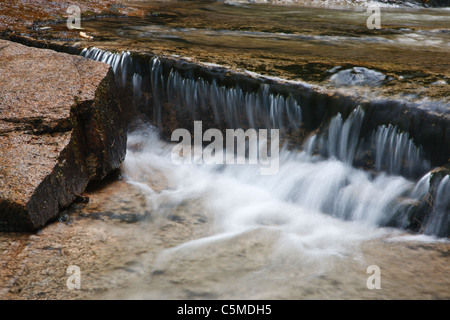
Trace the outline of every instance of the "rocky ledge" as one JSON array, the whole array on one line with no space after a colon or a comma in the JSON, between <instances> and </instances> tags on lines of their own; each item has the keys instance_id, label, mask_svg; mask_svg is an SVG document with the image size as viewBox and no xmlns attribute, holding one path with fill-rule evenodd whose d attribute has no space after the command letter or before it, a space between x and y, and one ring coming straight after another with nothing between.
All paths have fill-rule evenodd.
<instances>
[{"instance_id":1,"label":"rocky ledge","mask_svg":"<svg viewBox=\"0 0 450 320\"><path fill-rule=\"evenodd\" d=\"M71 204L92 179L101 179L118 167L125 157L126 145L126 132L115 85L113 73L109 65L80 57L44 49L33 48L0 39L0 230L35 230L41 228L49 221L57 217L61 209Z\"/></svg>"}]
</instances>

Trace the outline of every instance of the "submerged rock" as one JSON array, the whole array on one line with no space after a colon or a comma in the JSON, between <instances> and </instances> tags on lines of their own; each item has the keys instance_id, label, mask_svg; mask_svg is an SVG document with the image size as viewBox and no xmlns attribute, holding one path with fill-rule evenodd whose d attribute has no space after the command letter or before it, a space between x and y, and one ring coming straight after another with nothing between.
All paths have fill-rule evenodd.
<instances>
[{"instance_id":1,"label":"submerged rock","mask_svg":"<svg viewBox=\"0 0 450 320\"><path fill-rule=\"evenodd\" d=\"M432 235L440 237L450 237L450 197L448 196L450 193L450 162L445 165L433 170L428 174L424 176L418 184L423 190L423 196L419 199L418 203L410 207L407 214L409 222L408 228L428 235Z\"/></svg>"},{"instance_id":2,"label":"submerged rock","mask_svg":"<svg viewBox=\"0 0 450 320\"><path fill-rule=\"evenodd\" d=\"M353 85L362 86L366 85L371 86L378 86L382 84L386 77L383 73L362 67L353 67L353 68L340 71L336 73L330 77L330 83L335 86L349 86Z\"/></svg>"},{"instance_id":3,"label":"submerged rock","mask_svg":"<svg viewBox=\"0 0 450 320\"><path fill-rule=\"evenodd\" d=\"M126 141L125 122L122 117L112 70L108 65L80 57L48 50L27 47L16 43L0 40L0 230L36 230L57 216L61 209L69 205L85 188L90 180L101 179L119 166L125 157Z\"/></svg>"}]
</instances>

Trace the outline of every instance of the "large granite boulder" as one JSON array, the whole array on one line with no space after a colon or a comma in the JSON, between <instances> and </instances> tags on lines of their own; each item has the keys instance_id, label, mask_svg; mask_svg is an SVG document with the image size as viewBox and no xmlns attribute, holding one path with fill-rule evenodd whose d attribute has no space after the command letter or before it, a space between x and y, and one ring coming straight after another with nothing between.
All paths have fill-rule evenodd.
<instances>
[{"instance_id":1,"label":"large granite boulder","mask_svg":"<svg viewBox=\"0 0 450 320\"><path fill-rule=\"evenodd\" d=\"M0 230L37 230L57 216L61 209L71 204L78 194L82 193L90 180L100 179L119 166L125 157L126 143L125 123L121 115L122 111L118 101L113 72L108 65L80 57L44 49L31 48L17 43L0 40Z\"/></svg>"}]
</instances>

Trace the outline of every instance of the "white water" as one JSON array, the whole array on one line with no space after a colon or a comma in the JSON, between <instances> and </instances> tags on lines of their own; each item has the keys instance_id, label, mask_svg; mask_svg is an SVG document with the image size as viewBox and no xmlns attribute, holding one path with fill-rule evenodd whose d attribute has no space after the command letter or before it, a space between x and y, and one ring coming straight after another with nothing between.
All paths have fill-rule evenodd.
<instances>
[{"instance_id":1,"label":"white water","mask_svg":"<svg viewBox=\"0 0 450 320\"><path fill-rule=\"evenodd\" d=\"M299 249L312 255L338 255L342 254L360 240L378 236L386 231L376 227L385 222L391 215L392 208L399 196L410 194L414 187L413 183L401 177L381 175L372 179L368 173L354 168L334 158L326 160L311 156L303 152L282 150L280 157L280 169L277 175L261 177L258 165L175 165L171 163L170 153L172 145L159 140L156 129L152 128L143 133L132 134L129 138L129 145L139 147L138 151L131 147L123 166L123 172L128 182L140 187L147 195L148 201L157 214L168 215L174 207L185 201L199 200L213 216L214 226L211 241L239 235L257 229L263 229L270 234L276 233L279 244ZM170 187L159 194L146 183L154 172L162 172ZM345 223L344 219L354 221Z\"/></svg>"},{"instance_id":2,"label":"white water","mask_svg":"<svg viewBox=\"0 0 450 320\"><path fill-rule=\"evenodd\" d=\"M357 151L361 126L364 117L364 113L359 107L352 112L348 118L344 121L340 113L331 119L326 133L320 136L319 140L317 142L322 154L329 158L334 157L343 161L349 165L352 165Z\"/></svg>"},{"instance_id":3,"label":"white water","mask_svg":"<svg viewBox=\"0 0 450 320\"><path fill-rule=\"evenodd\" d=\"M295 129L299 128L302 122L301 108L295 99L290 95L286 98L278 94L277 95L270 93L268 84L262 84L257 92L248 93L238 87L234 88L228 88L218 85L214 79L211 84L201 78L193 79L184 78L177 72L172 70L169 75L167 81L167 95L169 104L173 105L182 110L189 110L195 120L196 118L196 111L212 108L215 122L219 125L223 120L229 128L238 128L248 124L251 128L257 128L258 124L262 124L266 128L281 128L288 126ZM159 61L156 57L153 61L152 72L159 75L161 74ZM153 91L161 91L163 81L159 80L154 82ZM160 101L154 100L154 105L160 106ZM242 119L246 119L245 124Z\"/></svg>"},{"instance_id":4,"label":"white water","mask_svg":"<svg viewBox=\"0 0 450 320\"><path fill-rule=\"evenodd\" d=\"M427 221L424 231L425 234L439 235L443 235L448 232L449 218L450 213L446 210L449 206L450 202L450 176L446 175L439 183L437 189L436 195L436 199L434 205L434 209Z\"/></svg>"},{"instance_id":5,"label":"white water","mask_svg":"<svg viewBox=\"0 0 450 320\"><path fill-rule=\"evenodd\" d=\"M390 125L388 126L379 126L374 136L374 143L376 147L376 161L375 166L378 171L384 170L390 173L400 173L406 171L411 176L415 170L430 170L430 164L423 158L421 148L416 147L416 146L407 133L400 133L396 127Z\"/></svg>"},{"instance_id":6,"label":"white water","mask_svg":"<svg viewBox=\"0 0 450 320\"><path fill-rule=\"evenodd\" d=\"M173 165L169 152L174 145L160 140L157 129L149 126L130 135L128 142L129 147L122 171L127 182L139 188L141 194L145 194L148 215L142 218L140 227L136 227L139 233L159 225L166 234L165 221L176 216L179 225L193 228L187 221L202 217L199 223L207 231L196 235L158 252L156 256L151 252L139 258L143 265L142 275L136 283L129 284L127 289L107 293L106 298L237 298L241 299L319 297L370 297L371 292L365 287L366 267L372 264L379 264L385 269L383 249L377 249L374 257L367 257L363 246L384 243L434 243L445 242L434 237L405 235L397 229L380 228L393 213L399 204L398 197L421 197L426 187L426 178L417 185L399 176L381 175L374 177L335 158L327 159L296 151L280 150L280 171L274 176L262 176L257 165ZM401 277L402 270L387 269ZM400 290L406 297L408 291Z\"/></svg>"},{"instance_id":7,"label":"white water","mask_svg":"<svg viewBox=\"0 0 450 320\"><path fill-rule=\"evenodd\" d=\"M430 168L429 162L424 158L421 146L417 146L408 134L391 125L382 125L375 129L366 141L359 136L366 112L360 108L356 108L345 120L340 113L333 117L320 133L313 136L304 143L304 153L282 151L281 159L286 167L293 167L292 161L301 161L301 168L294 166L289 173L276 175L283 178L249 180L245 182L251 185L269 187L276 181L277 186L265 191L276 195L278 190L283 190L279 195L280 200L344 219L363 221L375 226L389 225L404 228L408 226L406 207L415 201L422 199L426 192L417 193L418 185L421 189L428 188L429 181L421 180L411 194L414 183L396 175L411 177L426 173ZM271 92L269 84L260 84L257 91L248 92L236 87L227 87L217 84L215 79L208 81L202 78L183 77L180 73L172 68L164 74L165 67L158 57L153 57L150 62L149 69L153 114L153 121L160 129L162 125L162 104L167 103L178 112L188 111L193 119L199 119L201 112L211 113L217 126L224 122L228 128L256 127L298 130L302 125L302 109L297 100L290 95L286 97ZM124 87L127 80L126 75L127 71L132 75L130 79L134 98L139 100L142 96L142 75L135 72L133 61L127 52L113 54L96 48L84 49L81 55L108 63L114 68L118 84ZM447 188L440 188L444 191L439 192L437 203L445 203L436 207L432 215L432 222L426 228L426 233L443 234L434 225L440 221L445 226L447 222L446 211ZM373 179L369 173L352 168L356 158L364 154L371 151L374 162L374 169L382 174ZM247 171L239 171L226 167L223 172L234 173L243 179L250 174L256 175L259 169L251 168ZM328 161L318 160L313 157L316 151Z\"/></svg>"},{"instance_id":8,"label":"white water","mask_svg":"<svg viewBox=\"0 0 450 320\"><path fill-rule=\"evenodd\" d=\"M234 88L229 88L217 84L215 79L211 83L201 78L192 79L183 77L172 68L166 80L163 75L162 64L158 57L153 57L149 69L152 93L153 117L154 123L161 127L161 105L166 99L169 104L179 110L188 110L195 120L198 112L212 108L215 124L225 122L226 126L232 128L248 127L280 128L289 127L297 130L302 125L302 113L300 105L291 95L285 97L279 94L271 94L267 84L261 84L259 90L255 92L246 92L238 87ZM112 53L95 48L83 49L82 56L110 64L115 72L118 84L123 87L126 81L126 73L132 61L128 52ZM141 94L142 76L134 72L131 79L134 96L139 98Z\"/></svg>"},{"instance_id":9,"label":"white water","mask_svg":"<svg viewBox=\"0 0 450 320\"><path fill-rule=\"evenodd\" d=\"M421 146L417 147L414 142L407 133L399 131L397 127L380 125L374 130L369 146L360 140L360 131L365 115L364 111L357 107L345 121L340 113L330 120L327 130L312 139L306 143L306 149L311 155L316 148L324 157L330 158L334 157L352 166L356 156L365 152L367 148L373 148L375 161L374 168L377 172L383 172L411 177L418 173L427 172L430 168L430 163L425 159Z\"/></svg>"},{"instance_id":10,"label":"white water","mask_svg":"<svg viewBox=\"0 0 450 320\"><path fill-rule=\"evenodd\" d=\"M258 165L174 165L170 156L173 145L159 140L159 130L149 124L128 137L128 151L122 170L125 180L145 196L145 213L137 218L142 222L131 231L143 237L157 237L161 234L172 240L159 250L140 254L137 282L128 283L125 289L108 292L104 298L215 298L262 299L290 298L341 298L406 297L423 296L423 283L417 280L412 285L406 265L415 265L419 259L416 252L425 244L442 244L445 251L447 241L430 236L405 234L401 231L382 226L406 227L409 206L429 193L430 173L426 174L417 184L396 174L412 167L422 169L422 165L428 165L409 136L390 126L381 126L373 131L368 142L374 150L377 168L381 172L377 175L352 167L355 158L368 147L359 137L365 113L358 107L346 119L338 114L318 133L305 142L303 151L281 149L279 172L272 176L261 176ZM172 69L165 78L160 60L154 57L149 69L155 125L161 126L161 103L167 101L180 110L186 110L196 119L196 112L212 107L215 122L225 121L229 127L239 127L244 123L254 127L257 123L267 127L299 127L301 123L301 108L293 98L272 94L267 86L261 85L258 91L250 93L237 88L228 88L200 78L185 78ZM439 234L435 226L447 225L445 211L449 184L447 176L439 184L435 209L424 231L428 234ZM115 70L118 83L124 85L126 80L122 71L131 66L129 53L110 54L94 49L83 51L88 56L110 63ZM377 295L366 288L366 268L373 264L379 265L391 280L385 283L389 288ZM134 98L141 96L142 76L132 72L131 78ZM448 287L440 281L428 287L444 297L448 296ZM167 227L167 221L177 221L175 230ZM405 262L402 266L397 260L401 255Z\"/></svg>"},{"instance_id":11,"label":"white water","mask_svg":"<svg viewBox=\"0 0 450 320\"><path fill-rule=\"evenodd\" d=\"M367 122L363 109L355 109L349 117L339 114L322 123L318 133L306 141L302 150L281 150L280 171L274 176L261 176L257 165L173 165L170 155L171 145L159 139L157 130L150 125L129 136L129 147L122 171L127 182L139 189L138 196L145 195L145 208L117 209L118 214L136 212L141 223L118 227L123 234L132 233L130 251L125 267L137 265L138 279L122 293L111 293L111 297L142 298L270 298L303 298L432 297L448 297L448 243L431 235L441 232L434 227L445 224L449 182L447 177L438 183L434 210L423 231L428 235L413 235L386 226L407 227L408 209L428 195L430 188L429 165L421 153L421 149L408 134L387 124L367 132L363 126ZM119 85L128 85L136 99L149 97L148 106L153 112L152 123L161 129L167 117L167 104L175 114L201 120L206 114L210 125L237 128L242 127L289 128L298 133L306 127L302 121L310 121L306 101L263 84L250 87L232 85L221 78L225 73L203 77L185 65L174 68L164 59L155 57L137 68L128 53L110 54L94 48L83 52L85 56L112 64ZM429 32L393 29L384 35L357 37L353 35L315 34L213 30L202 28L171 28L153 24L149 26L131 26L118 30L118 36L143 42L150 51L152 44L169 39L186 40L194 46L207 46L239 44L238 48L251 48L283 43L282 49L295 54L306 47L314 53L320 46L310 46L320 43L338 48L355 44L356 39L371 48L378 44L385 48L401 43L415 50L426 44L434 50L443 47L445 35ZM380 265L382 272L383 289L375 293L366 288L366 267L373 264ZM361 155L370 152L373 172L356 169L354 165L370 166ZM138 201L138 197L131 192L111 201ZM384 24L387 16L397 19L405 19L405 15L383 10ZM418 183L399 175L425 174ZM246 72L253 79L263 79L260 74ZM285 81L273 78L260 84ZM156 245L147 247L139 245L146 242ZM224 69L218 65L211 65L211 69ZM435 30L447 31L440 24ZM363 25L367 17L361 12ZM445 20L444 16L431 17Z\"/></svg>"}]
</instances>

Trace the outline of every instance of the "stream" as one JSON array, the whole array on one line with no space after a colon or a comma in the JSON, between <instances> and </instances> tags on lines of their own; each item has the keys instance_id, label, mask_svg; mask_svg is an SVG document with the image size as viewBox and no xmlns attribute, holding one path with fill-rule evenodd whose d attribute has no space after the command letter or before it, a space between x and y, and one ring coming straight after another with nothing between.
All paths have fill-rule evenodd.
<instances>
[{"instance_id":1,"label":"stream","mask_svg":"<svg viewBox=\"0 0 450 320\"><path fill-rule=\"evenodd\" d=\"M92 186L87 192L91 202L72 206L59 221L34 235L18 235L2 243L0 249L10 254L10 268L14 274L9 297L39 298L40 291L45 297L64 298L136 299L450 299L448 228L449 224L450 180L448 174L438 181L433 211L417 233L410 231L410 212L429 191L430 171L435 168L426 151L412 135L386 123L366 128L370 115L367 108L354 108L345 114L340 112L314 114L314 98L309 103L290 89L279 88L279 82L288 81L287 86L320 86L324 91L331 90L360 95L366 98L393 97L409 102L431 102L438 112L448 115L448 84L450 73L450 12L448 8L382 7L382 29L371 33L366 26L365 6L328 8L322 7L260 4L234 1L140 1L136 5L153 7L152 14L144 18L104 19L83 22L83 27L95 40L82 42L83 56L108 63L114 68L117 85L128 94L128 108L137 114L128 138L127 155L118 178L106 185ZM204 120L205 128L280 129L282 139L276 175L261 175L261 164L174 164L172 150L178 141L170 141L170 132L192 120ZM386 74L382 85L336 88L329 80L335 72L355 66L366 67ZM68 291L65 287L67 265L78 265L82 271L82 291ZM369 289L370 265L380 269L381 288ZM180 67L170 61L182 58L188 62ZM191 65L198 62L210 73ZM132 52L143 53L147 60L137 57Z\"/></svg>"}]
</instances>

